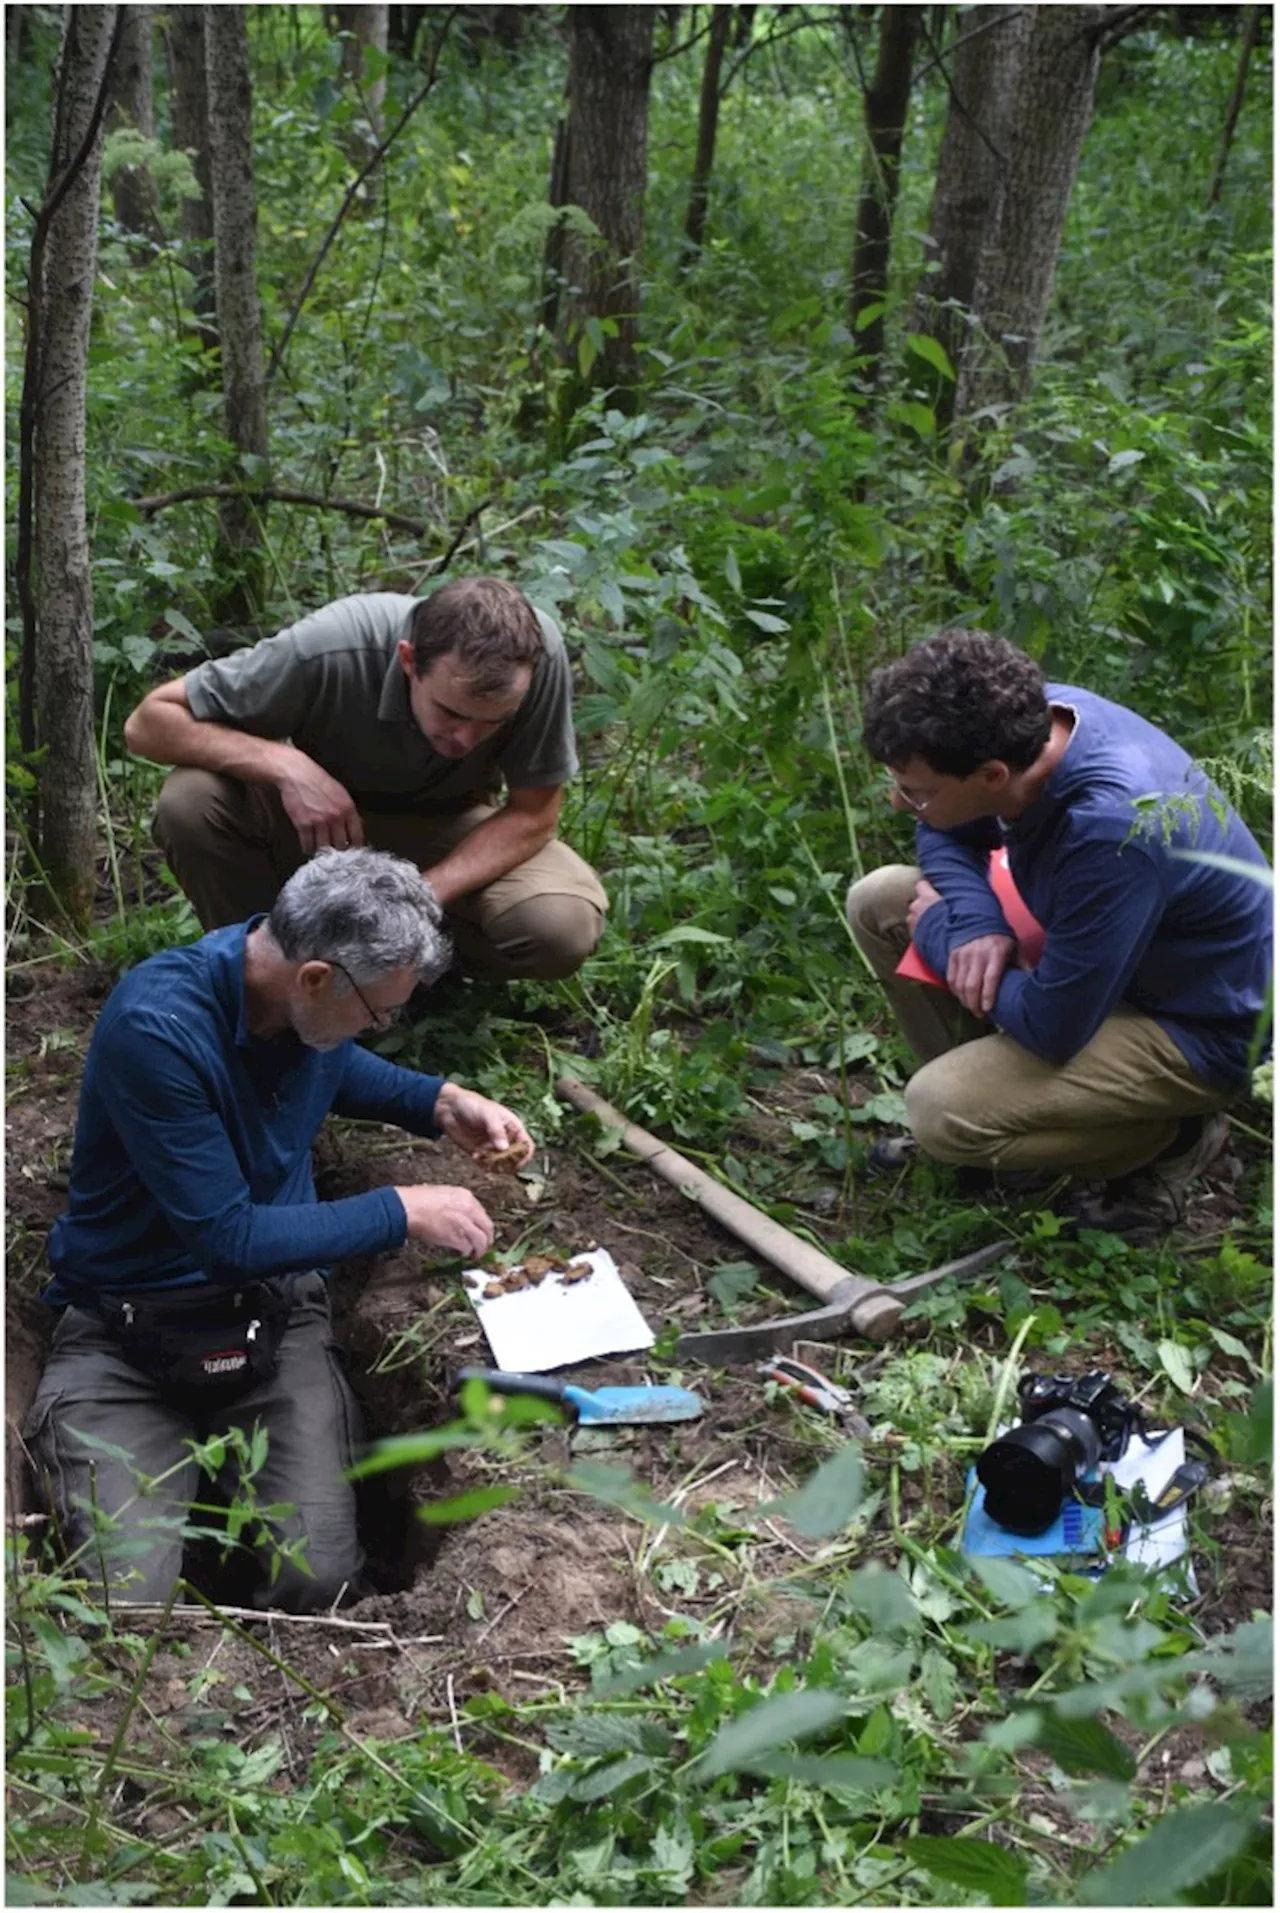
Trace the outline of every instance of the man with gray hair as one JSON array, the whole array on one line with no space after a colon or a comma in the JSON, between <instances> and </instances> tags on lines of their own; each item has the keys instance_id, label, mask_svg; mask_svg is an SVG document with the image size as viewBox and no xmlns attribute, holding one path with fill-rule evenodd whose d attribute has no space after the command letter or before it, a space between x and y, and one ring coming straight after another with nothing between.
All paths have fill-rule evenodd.
<instances>
[{"instance_id":1,"label":"man with gray hair","mask_svg":"<svg viewBox=\"0 0 1280 1913\"><path fill-rule=\"evenodd\" d=\"M273 1546L264 1552L257 1602L294 1611L324 1607L361 1583L354 1494L345 1474L360 1442L358 1409L332 1348L327 1278L331 1262L414 1243L478 1259L492 1244L493 1223L465 1187L413 1183L321 1203L312 1182L311 1147L326 1114L396 1123L414 1135L446 1136L474 1157L498 1150L527 1161L534 1144L512 1111L456 1084L394 1065L352 1041L364 1031L387 1027L419 981L439 977L450 954L438 904L413 863L377 851L320 852L290 877L269 913L145 960L120 980L99 1017L83 1075L67 1208L51 1230L49 1301L63 1310L27 1426L27 1443L65 1547L125 1600L166 1601L181 1572L184 1531L200 1472L190 1442L259 1424L268 1438L255 1495L277 1518Z\"/></svg>"},{"instance_id":2,"label":"man with gray hair","mask_svg":"<svg viewBox=\"0 0 1280 1913\"><path fill-rule=\"evenodd\" d=\"M475 975L555 979L574 973L600 940L608 901L595 873L557 834L565 787L577 770L570 664L560 631L515 585L499 577L460 577L421 598L386 591L349 596L319 609L271 638L200 665L149 693L125 722L129 749L174 769L160 793L154 834L206 931L268 909L289 873L317 849L369 846L414 859L444 908L460 963Z\"/></svg>"}]
</instances>

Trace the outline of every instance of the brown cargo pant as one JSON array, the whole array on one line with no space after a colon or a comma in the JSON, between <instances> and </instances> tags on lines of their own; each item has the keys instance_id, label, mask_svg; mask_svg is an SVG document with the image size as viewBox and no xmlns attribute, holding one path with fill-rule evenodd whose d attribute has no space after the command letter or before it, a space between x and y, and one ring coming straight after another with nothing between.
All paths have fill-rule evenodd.
<instances>
[{"instance_id":1,"label":"brown cargo pant","mask_svg":"<svg viewBox=\"0 0 1280 1913\"><path fill-rule=\"evenodd\" d=\"M1085 1046L1064 1065L1050 1064L966 1010L944 989L895 976L909 941L906 917L921 872L896 864L876 871L851 885L846 904L851 932L883 986L905 1039L924 1063L907 1084L905 1097L910 1125L922 1149L933 1158L954 1164L1005 1170L1042 1170L1106 1178L1124 1176L1151 1162L1175 1139L1180 1118L1221 1108L1229 1098L1197 1075L1171 1036L1158 1024L1131 1007L1119 1005Z\"/></svg>"},{"instance_id":2,"label":"brown cargo pant","mask_svg":"<svg viewBox=\"0 0 1280 1913\"><path fill-rule=\"evenodd\" d=\"M194 1499L206 1500L211 1485L185 1444L197 1431L194 1418L162 1399L149 1379L127 1361L96 1314L70 1306L62 1314L24 1432L39 1492L77 1571L119 1600L164 1603L181 1573L185 1529ZM326 1609L345 1587L357 1588L364 1559L357 1536L355 1492L345 1476L362 1438L361 1417L332 1343L327 1280L316 1272L298 1278L276 1373L201 1417L200 1435L263 1424L268 1434L267 1457L252 1486L260 1506L281 1505L271 1531L284 1543L299 1543L305 1563L283 1558L272 1576L270 1547L257 1549L261 1572L254 1604L297 1612Z\"/></svg>"},{"instance_id":3,"label":"brown cargo pant","mask_svg":"<svg viewBox=\"0 0 1280 1913\"><path fill-rule=\"evenodd\" d=\"M248 783L213 772L185 767L170 773L161 791L153 830L156 840L206 932L268 910L285 881L306 859L275 787ZM581 857L557 839L490 885L451 904L445 914L459 960L471 974L500 978L523 977L550 979L572 975L593 951L603 933L607 899L599 880ZM458 813L438 815L361 813L368 845L430 867L497 811L481 803Z\"/></svg>"}]
</instances>

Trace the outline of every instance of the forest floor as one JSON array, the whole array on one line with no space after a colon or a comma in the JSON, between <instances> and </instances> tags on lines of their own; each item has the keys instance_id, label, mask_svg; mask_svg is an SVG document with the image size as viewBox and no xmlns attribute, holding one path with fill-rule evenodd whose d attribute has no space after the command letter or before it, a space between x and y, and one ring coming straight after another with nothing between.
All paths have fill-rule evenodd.
<instances>
[{"instance_id":1,"label":"forest floor","mask_svg":"<svg viewBox=\"0 0 1280 1913\"><path fill-rule=\"evenodd\" d=\"M728 1580L671 1552L654 1569L658 1546L634 1521L557 1483L554 1471L531 1468L514 1502L456 1527L429 1527L413 1518L416 1501L495 1479L493 1457L467 1449L434 1463L435 1473L371 1483L362 1496L362 1526L379 1592L329 1620L278 1619L228 1631L199 1609L174 1615L148 1681L145 1733L162 1741L214 1733L248 1747L276 1735L286 1750L285 1778L299 1775L335 1716L313 1702L322 1694L342 1710L344 1737L395 1741L424 1717L452 1722L469 1747L514 1781L536 1777L537 1750L459 1713L473 1697L493 1692L516 1704L563 1698L588 1682L591 1656L621 1624L657 1636L672 1615L724 1615L749 1665L753 1639L767 1652L811 1629L818 1610L796 1595L825 1550L776 1520L758 1521ZM622 1155L601 1166L570 1141L540 1150L529 1181L481 1171L451 1145L410 1139L398 1130L330 1123L317 1148L317 1189L331 1198L380 1184L441 1180L471 1185L498 1224L497 1244L569 1254L597 1242L611 1251L640 1308L656 1330L724 1321L703 1290L710 1271L734 1257L734 1241L680 1194ZM23 1494L16 1432L37 1381L50 1323L37 1294L47 1275L43 1236L64 1202L83 1052L111 980L103 968L46 966L10 987L8 1007L8 1248L6 1386L11 1490ZM660 1371L701 1389L710 1404L703 1420L664 1428L586 1432L547 1426L535 1436L545 1461L583 1452L621 1461L661 1500L692 1510L710 1497L723 1523L794 1486L842 1437L821 1415L768 1395L751 1367L714 1373ZM336 1329L373 1436L426 1430L451 1418L447 1378L459 1363L485 1361L488 1354L455 1272L411 1248L340 1267L333 1281ZM1271 1540L1252 1511L1229 1505L1213 1520L1209 1549L1198 1561L1200 1627L1216 1634L1270 1605ZM753 1145L768 1150L771 1120L782 1148L788 1118L830 1084L814 1073L778 1072L775 1115L753 1112ZM1220 1235L1236 1200L1236 1177L1224 1173L1198 1195L1187 1225L1192 1240ZM963 1496L961 1465L902 1478L907 1508L932 1498L939 1518L953 1514ZM592 1364L574 1378L595 1383L654 1378L643 1356ZM742 1312L763 1318L796 1306L797 1293L773 1276ZM191 1569L221 1602L244 1601L247 1590L211 1558ZM838 1378L866 1359L855 1347L805 1345L799 1350ZM1124 1355L1094 1334L1072 1349L1069 1367L1124 1365ZM162 1839L177 1808L140 1806L139 1831ZM928 1331L908 1317L897 1338L906 1347ZM969 1346L975 1358L989 1341L980 1321Z\"/></svg>"}]
</instances>

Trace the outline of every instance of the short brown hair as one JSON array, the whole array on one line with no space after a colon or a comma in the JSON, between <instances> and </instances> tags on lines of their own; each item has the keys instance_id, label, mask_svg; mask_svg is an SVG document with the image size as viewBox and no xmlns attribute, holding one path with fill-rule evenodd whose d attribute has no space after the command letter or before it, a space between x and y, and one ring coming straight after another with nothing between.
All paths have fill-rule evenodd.
<instances>
[{"instance_id":1,"label":"short brown hair","mask_svg":"<svg viewBox=\"0 0 1280 1913\"><path fill-rule=\"evenodd\" d=\"M507 690L521 665L534 664L545 652L544 635L533 607L515 585L497 577L473 577L454 580L418 603L409 618L408 635L412 643L414 675L421 678L438 657L456 655L477 696L495 696Z\"/></svg>"}]
</instances>

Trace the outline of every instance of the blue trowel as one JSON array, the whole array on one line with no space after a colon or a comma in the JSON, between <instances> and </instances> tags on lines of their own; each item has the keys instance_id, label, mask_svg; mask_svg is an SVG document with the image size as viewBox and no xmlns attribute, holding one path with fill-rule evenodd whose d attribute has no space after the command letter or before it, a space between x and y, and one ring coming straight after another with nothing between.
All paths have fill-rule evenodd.
<instances>
[{"instance_id":1,"label":"blue trowel","mask_svg":"<svg viewBox=\"0 0 1280 1913\"><path fill-rule=\"evenodd\" d=\"M625 1425L688 1421L702 1416L706 1404L696 1393L679 1387L659 1385L607 1386L590 1390L552 1376L470 1367L459 1370L454 1380L454 1391L472 1379L484 1382L493 1392L508 1396L520 1394L555 1403L572 1412L581 1425Z\"/></svg>"}]
</instances>

